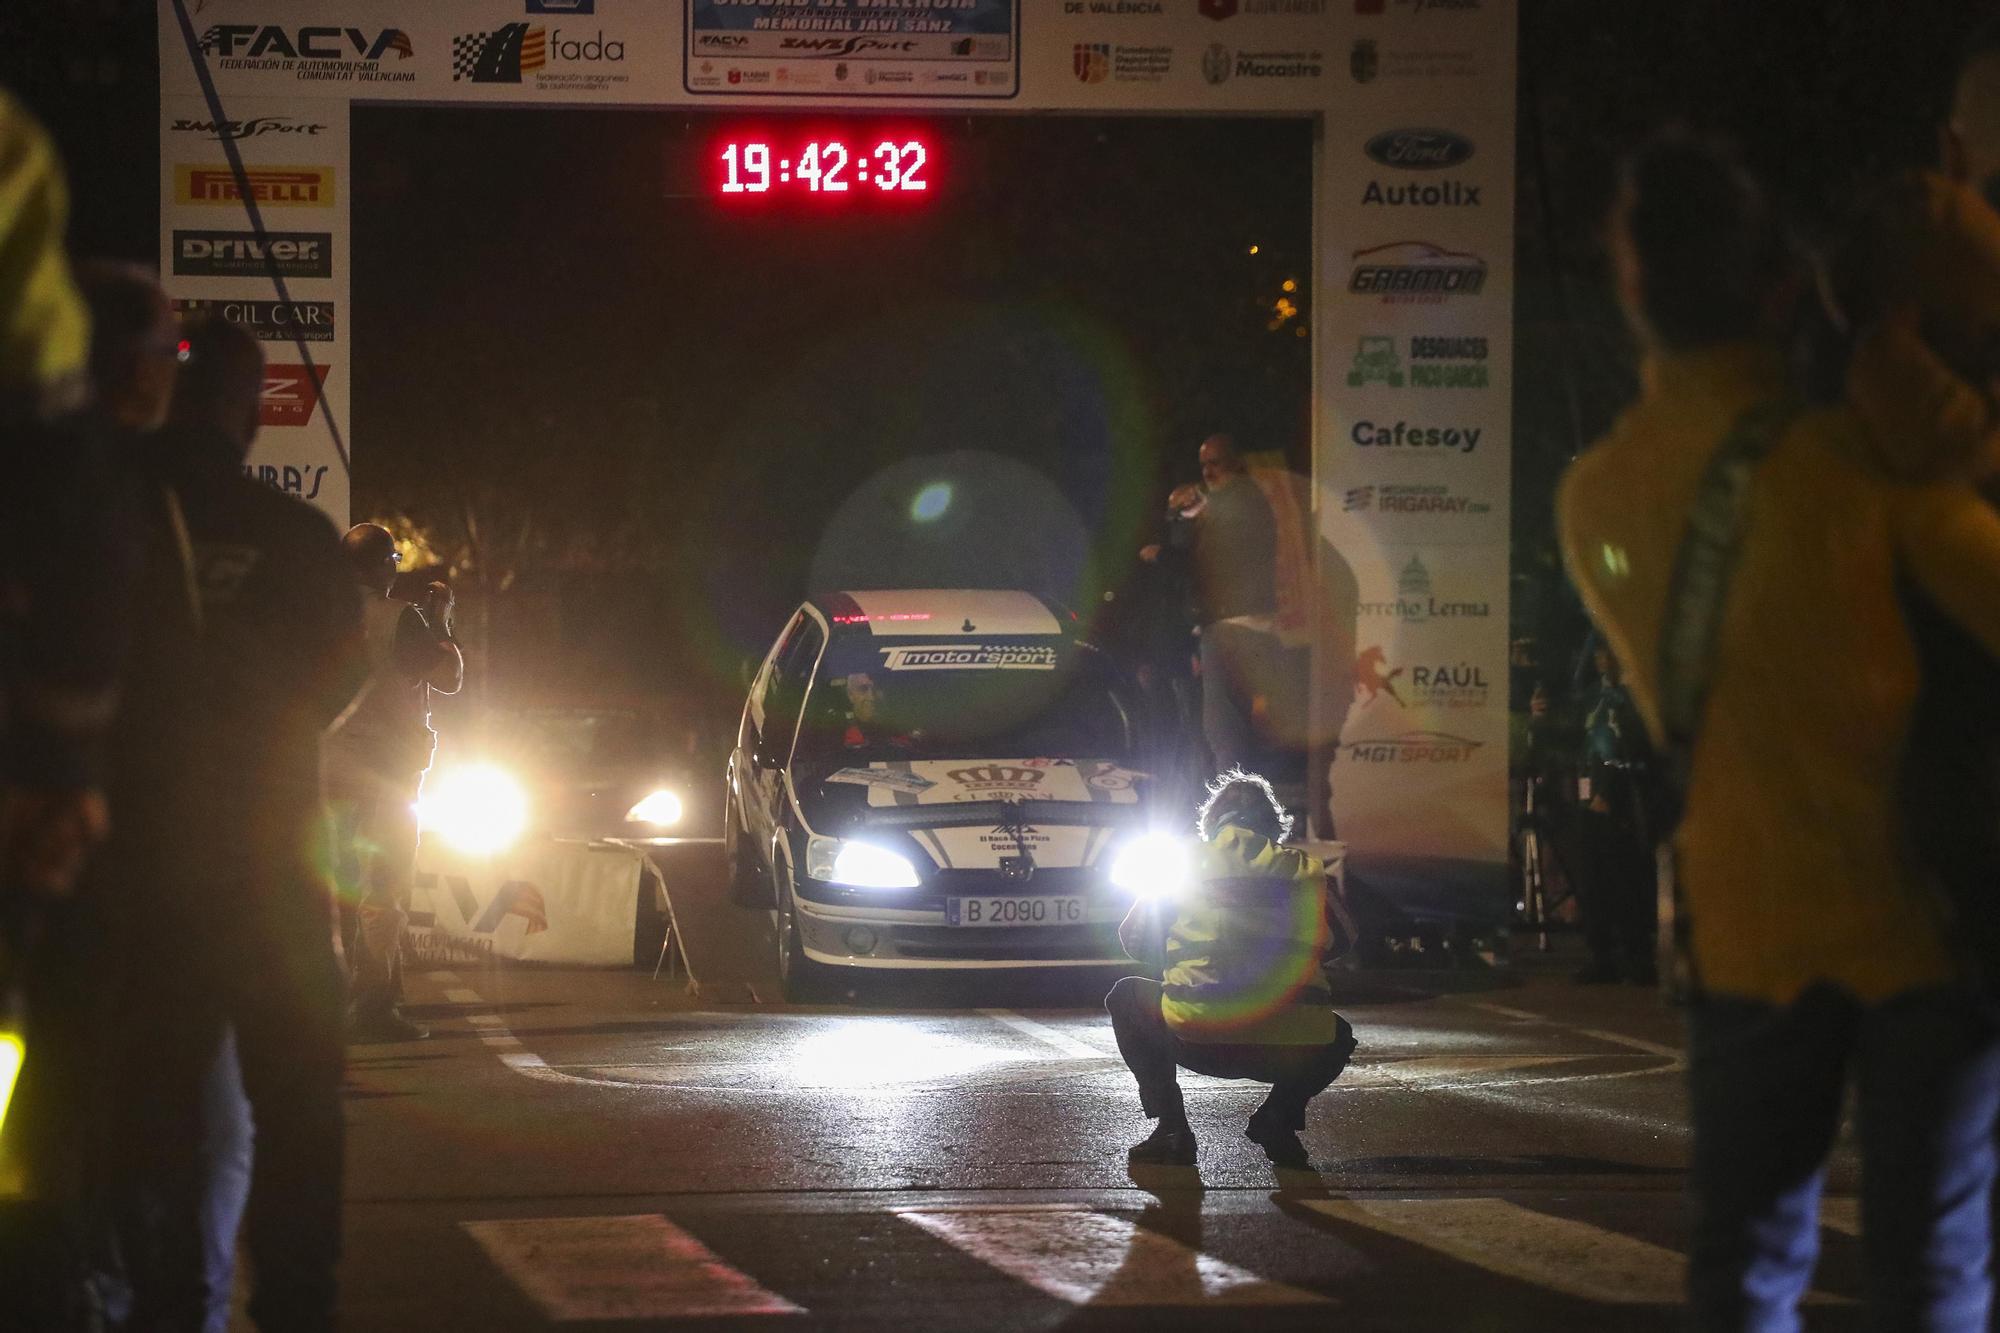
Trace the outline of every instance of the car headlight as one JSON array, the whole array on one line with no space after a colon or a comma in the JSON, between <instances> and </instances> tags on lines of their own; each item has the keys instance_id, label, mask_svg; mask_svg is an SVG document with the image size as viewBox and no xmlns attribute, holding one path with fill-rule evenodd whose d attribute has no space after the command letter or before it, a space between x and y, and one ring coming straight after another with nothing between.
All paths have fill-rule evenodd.
<instances>
[{"instance_id":1,"label":"car headlight","mask_svg":"<svg viewBox=\"0 0 2000 1333\"><path fill-rule=\"evenodd\" d=\"M677 794L663 788L653 790L628 810L625 815L626 821L643 823L657 827L670 827L679 823L684 813L683 803Z\"/></svg>"},{"instance_id":2,"label":"car headlight","mask_svg":"<svg viewBox=\"0 0 2000 1333\"><path fill-rule=\"evenodd\" d=\"M1158 897L1178 895L1184 891L1192 879L1192 859L1188 845L1183 839L1165 833L1146 833L1129 838L1117 848L1111 863L1109 877L1113 885L1137 897Z\"/></svg>"},{"instance_id":3,"label":"car headlight","mask_svg":"<svg viewBox=\"0 0 2000 1333\"><path fill-rule=\"evenodd\" d=\"M419 827L425 832L436 834L457 850L470 855L492 855L509 847L524 833L528 818L528 801L522 786L504 770L488 763L451 768L426 783L418 804Z\"/></svg>"},{"instance_id":4,"label":"car headlight","mask_svg":"<svg viewBox=\"0 0 2000 1333\"><path fill-rule=\"evenodd\" d=\"M811 878L848 887L883 889L919 888L920 881L914 866L906 857L872 843L816 836L808 841L806 874Z\"/></svg>"}]
</instances>

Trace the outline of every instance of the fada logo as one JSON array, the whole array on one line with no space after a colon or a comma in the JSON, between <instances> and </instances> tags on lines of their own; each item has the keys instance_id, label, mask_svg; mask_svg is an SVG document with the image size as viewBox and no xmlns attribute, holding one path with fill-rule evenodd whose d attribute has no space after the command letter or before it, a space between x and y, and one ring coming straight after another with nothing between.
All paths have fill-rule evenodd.
<instances>
[{"instance_id":1,"label":"fada logo","mask_svg":"<svg viewBox=\"0 0 2000 1333\"><path fill-rule=\"evenodd\" d=\"M177 118L171 123L170 132L198 134L205 138L218 141L252 139L272 134L316 136L328 128L322 124L298 121L287 117L270 116L253 118L245 121L217 121Z\"/></svg>"},{"instance_id":2,"label":"fada logo","mask_svg":"<svg viewBox=\"0 0 2000 1333\"><path fill-rule=\"evenodd\" d=\"M172 305L183 316L213 314L228 322L241 326L262 341L292 341L329 342L335 338L334 302L325 301L175 299Z\"/></svg>"},{"instance_id":3,"label":"fada logo","mask_svg":"<svg viewBox=\"0 0 2000 1333\"><path fill-rule=\"evenodd\" d=\"M1371 38L1357 38L1350 51L1349 71L1355 83L1365 84L1373 82L1379 73L1379 50L1377 42Z\"/></svg>"},{"instance_id":4,"label":"fada logo","mask_svg":"<svg viewBox=\"0 0 2000 1333\"><path fill-rule=\"evenodd\" d=\"M367 82L415 82L415 72L383 67L384 59L393 53L399 65L414 55L411 40L401 28L386 28L374 31L351 27L315 26L287 28L280 25L216 24L204 30L199 43L202 53L216 57L217 65L224 71L289 73L304 81Z\"/></svg>"},{"instance_id":5,"label":"fada logo","mask_svg":"<svg viewBox=\"0 0 2000 1333\"><path fill-rule=\"evenodd\" d=\"M1353 252L1354 264L1348 290L1354 294L1379 296L1385 303L1435 304L1453 296L1476 296L1482 291L1486 275L1486 261L1470 253L1447 250L1426 241L1390 242Z\"/></svg>"},{"instance_id":6,"label":"fada logo","mask_svg":"<svg viewBox=\"0 0 2000 1333\"><path fill-rule=\"evenodd\" d=\"M1404 383L1404 376L1393 336L1364 335L1358 338L1356 353L1347 376L1347 386L1357 388L1376 383L1399 389Z\"/></svg>"},{"instance_id":7,"label":"fada logo","mask_svg":"<svg viewBox=\"0 0 2000 1333\"><path fill-rule=\"evenodd\" d=\"M1414 555L1398 574L1396 596L1385 600L1362 601L1357 604L1358 614L1364 618L1384 618L1406 623L1420 623L1438 620L1487 619L1490 615L1490 604L1484 601L1441 599L1436 596L1430 572L1419 557Z\"/></svg>"},{"instance_id":8,"label":"fada logo","mask_svg":"<svg viewBox=\"0 0 2000 1333\"><path fill-rule=\"evenodd\" d=\"M1473 141L1449 131L1424 128L1408 128L1387 131L1369 138L1363 150L1370 159L1386 167L1410 170L1428 170L1445 169L1461 165L1475 154Z\"/></svg>"},{"instance_id":9,"label":"fada logo","mask_svg":"<svg viewBox=\"0 0 2000 1333\"><path fill-rule=\"evenodd\" d=\"M1362 206L1407 207L1476 207L1480 205L1481 187L1467 185L1454 181L1385 185L1372 179L1365 187L1361 201Z\"/></svg>"},{"instance_id":10,"label":"fada logo","mask_svg":"<svg viewBox=\"0 0 2000 1333\"><path fill-rule=\"evenodd\" d=\"M1483 742L1438 731L1414 730L1391 736L1342 743L1341 749L1351 762L1377 764L1400 763L1454 763L1470 760Z\"/></svg>"},{"instance_id":11,"label":"fada logo","mask_svg":"<svg viewBox=\"0 0 2000 1333\"><path fill-rule=\"evenodd\" d=\"M1350 432L1352 442L1362 448L1442 450L1447 452L1467 454L1474 453L1484 430L1476 426L1416 426L1402 420L1380 424L1364 419L1356 422Z\"/></svg>"},{"instance_id":12,"label":"fada logo","mask_svg":"<svg viewBox=\"0 0 2000 1333\"><path fill-rule=\"evenodd\" d=\"M306 425L319 401L319 391L330 368L316 365L309 370L303 365L268 364L265 368L260 399L259 422L266 426L292 427Z\"/></svg>"},{"instance_id":13,"label":"fada logo","mask_svg":"<svg viewBox=\"0 0 2000 1333\"><path fill-rule=\"evenodd\" d=\"M334 173L331 167L261 166L246 168L242 178L252 200L264 207L329 207L335 202ZM197 166L182 164L176 166L176 200L183 205L236 206L244 200L237 177L227 166Z\"/></svg>"},{"instance_id":14,"label":"fada logo","mask_svg":"<svg viewBox=\"0 0 2000 1333\"><path fill-rule=\"evenodd\" d=\"M1201 67L1204 78L1210 85L1219 85L1227 81L1230 76L1233 60L1232 53L1229 48L1220 44L1211 44L1205 50L1202 57Z\"/></svg>"},{"instance_id":15,"label":"fada logo","mask_svg":"<svg viewBox=\"0 0 2000 1333\"><path fill-rule=\"evenodd\" d=\"M1073 72L1078 81L1087 84L1100 84L1108 78L1110 67L1110 45L1102 43L1078 43L1073 48Z\"/></svg>"},{"instance_id":16,"label":"fada logo","mask_svg":"<svg viewBox=\"0 0 2000 1333\"><path fill-rule=\"evenodd\" d=\"M172 270L176 276L227 276L268 277L273 268L283 277L322 278L331 277L331 233L281 232L254 233L241 231L174 230Z\"/></svg>"},{"instance_id":17,"label":"fada logo","mask_svg":"<svg viewBox=\"0 0 2000 1333\"><path fill-rule=\"evenodd\" d=\"M577 91L628 81L625 74L596 69L568 69L561 66L621 64L626 57L623 41L606 38L602 30L580 37L559 28L550 29L525 23L511 23L489 32L478 32L454 37L452 47L452 76L454 81L519 84L531 73L537 86Z\"/></svg>"}]
</instances>

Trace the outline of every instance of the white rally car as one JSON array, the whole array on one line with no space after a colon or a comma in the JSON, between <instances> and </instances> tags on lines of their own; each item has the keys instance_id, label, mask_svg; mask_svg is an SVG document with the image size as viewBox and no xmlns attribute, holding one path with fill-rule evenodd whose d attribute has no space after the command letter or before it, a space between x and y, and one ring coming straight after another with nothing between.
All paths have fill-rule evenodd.
<instances>
[{"instance_id":1,"label":"white rally car","mask_svg":"<svg viewBox=\"0 0 2000 1333\"><path fill-rule=\"evenodd\" d=\"M780 970L788 997L804 998L835 968L918 969L1104 965L1124 960L1115 931L1137 894L1164 888L1177 872L1173 839L1151 832L1150 777L1135 766L1143 746L1132 690L1107 658L1075 635L1071 615L1021 591L856 591L812 599L795 612L753 681L727 774L724 832L738 899L775 908Z\"/></svg>"}]
</instances>

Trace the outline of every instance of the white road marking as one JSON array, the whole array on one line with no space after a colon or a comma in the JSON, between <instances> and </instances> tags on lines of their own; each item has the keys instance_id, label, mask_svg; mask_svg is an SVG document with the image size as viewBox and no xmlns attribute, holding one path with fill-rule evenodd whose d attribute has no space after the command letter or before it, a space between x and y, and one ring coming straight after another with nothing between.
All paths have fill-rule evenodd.
<instances>
[{"instance_id":1,"label":"white road marking","mask_svg":"<svg viewBox=\"0 0 2000 1333\"><path fill-rule=\"evenodd\" d=\"M1118 1217L1077 1207L1000 1205L899 1211L901 1217L972 1257L1048 1295L1078 1306L1241 1306L1331 1304L1326 1296L1268 1280Z\"/></svg>"},{"instance_id":2,"label":"white road marking","mask_svg":"<svg viewBox=\"0 0 2000 1333\"><path fill-rule=\"evenodd\" d=\"M1576 1026L1548 1016L1487 1001L1466 1001L1467 1007L1502 1016L1556 1027L1601 1041L1675 1061L1677 1068L1684 1060L1684 1053L1676 1048L1617 1033Z\"/></svg>"},{"instance_id":3,"label":"white road marking","mask_svg":"<svg viewBox=\"0 0 2000 1333\"><path fill-rule=\"evenodd\" d=\"M1860 1200L1852 1196L1822 1196L1819 1223L1824 1228L1857 1238L1862 1236L1862 1226Z\"/></svg>"},{"instance_id":4,"label":"white road marking","mask_svg":"<svg viewBox=\"0 0 2000 1333\"><path fill-rule=\"evenodd\" d=\"M1549 1215L1495 1198L1357 1199L1304 1199L1304 1205L1330 1217L1391 1235L1492 1272L1577 1298L1605 1304L1679 1305L1685 1295L1686 1261L1678 1252L1579 1221ZM1812 1304L1847 1303L1844 1299L1813 1292L1806 1298Z\"/></svg>"},{"instance_id":5,"label":"white road marking","mask_svg":"<svg viewBox=\"0 0 2000 1333\"><path fill-rule=\"evenodd\" d=\"M640 1215L518 1220L471 1221L461 1224L493 1261L552 1321L667 1319L805 1313L800 1307L764 1288L661 1215Z\"/></svg>"},{"instance_id":6,"label":"white road marking","mask_svg":"<svg viewBox=\"0 0 2000 1333\"><path fill-rule=\"evenodd\" d=\"M1050 1026L1005 1009L980 1009L980 1013L1071 1057L1103 1060L1117 1057L1115 1053L1099 1049Z\"/></svg>"}]
</instances>

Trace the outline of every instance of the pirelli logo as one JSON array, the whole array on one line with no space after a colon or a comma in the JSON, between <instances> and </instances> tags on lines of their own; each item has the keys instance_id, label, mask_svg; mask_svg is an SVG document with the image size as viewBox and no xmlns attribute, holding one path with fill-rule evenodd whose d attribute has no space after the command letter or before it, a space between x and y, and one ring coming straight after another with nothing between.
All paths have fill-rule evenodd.
<instances>
[{"instance_id":1,"label":"pirelli logo","mask_svg":"<svg viewBox=\"0 0 2000 1333\"><path fill-rule=\"evenodd\" d=\"M247 167L243 178L251 200L266 208L303 207L331 207L335 201L334 169L321 166L262 166ZM176 166L176 200L183 205L240 206L244 197L235 174L225 165L198 165L180 164Z\"/></svg>"}]
</instances>

